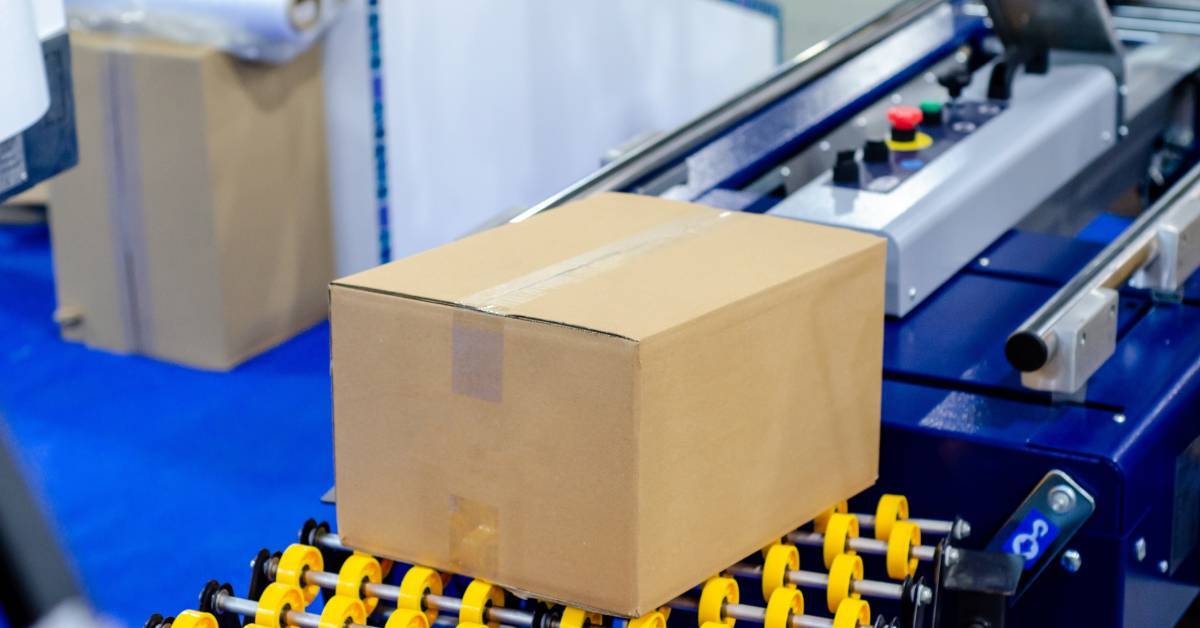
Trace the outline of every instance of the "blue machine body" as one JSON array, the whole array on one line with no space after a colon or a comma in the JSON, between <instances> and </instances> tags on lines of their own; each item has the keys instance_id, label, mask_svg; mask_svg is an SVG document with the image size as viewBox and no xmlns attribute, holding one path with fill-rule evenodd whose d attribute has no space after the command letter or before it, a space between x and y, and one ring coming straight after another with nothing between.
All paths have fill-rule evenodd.
<instances>
[{"instance_id":1,"label":"blue machine body","mask_svg":"<svg viewBox=\"0 0 1200 628\"><path fill-rule=\"evenodd\" d=\"M1200 566L1194 549L1200 536L1200 279L1192 278L1181 302L1163 303L1128 288L1121 291L1117 350L1090 382L1082 399L1062 400L1025 388L1004 354L1005 338L1104 247L1092 228L1074 238L1011 230L905 318L886 320L880 475L877 486L852 504L852 510L868 512L880 491L905 494L919 517L964 517L975 529L966 546L984 548L1045 474L1055 468L1067 473L1095 498L1096 511L1066 546L1079 552L1083 562L1075 573L1051 563L1010 607L1012 625L1103 626L1172 626L1200 591ZM745 185L803 146L812 142L967 42L988 34L983 19L952 3L935 18L920 20L813 82L767 106L686 157L689 177L683 198L727 209L762 212L780 199L767 193L746 191ZM626 191L638 192L649 177Z\"/></svg>"}]
</instances>

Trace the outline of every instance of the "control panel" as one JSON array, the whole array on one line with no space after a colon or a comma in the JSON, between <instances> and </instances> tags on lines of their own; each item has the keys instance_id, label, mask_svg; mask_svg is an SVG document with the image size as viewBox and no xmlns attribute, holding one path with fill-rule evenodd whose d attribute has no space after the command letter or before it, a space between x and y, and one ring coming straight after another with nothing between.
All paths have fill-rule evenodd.
<instances>
[{"instance_id":1,"label":"control panel","mask_svg":"<svg viewBox=\"0 0 1200 628\"><path fill-rule=\"evenodd\" d=\"M921 101L919 107L900 105L891 107L886 113L890 128L890 136L867 139L860 150L839 150L828 185L857 189L880 193L891 192L906 179L1004 111L1007 104L1001 101L959 100L944 103L934 100Z\"/></svg>"}]
</instances>

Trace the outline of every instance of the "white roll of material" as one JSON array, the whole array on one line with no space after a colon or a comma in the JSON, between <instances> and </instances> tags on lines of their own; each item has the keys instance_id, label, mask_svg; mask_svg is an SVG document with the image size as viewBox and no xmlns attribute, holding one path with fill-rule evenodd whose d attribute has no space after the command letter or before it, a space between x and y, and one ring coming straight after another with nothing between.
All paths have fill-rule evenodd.
<instances>
[{"instance_id":1,"label":"white roll of material","mask_svg":"<svg viewBox=\"0 0 1200 628\"><path fill-rule=\"evenodd\" d=\"M341 0L67 0L67 8L73 27L105 31L148 34L182 42L214 46L245 58L275 62L286 61L308 47L332 17Z\"/></svg>"},{"instance_id":2,"label":"white roll of material","mask_svg":"<svg viewBox=\"0 0 1200 628\"><path fill-rule=\"evenodd\" d=\"M49 108L49 95L45 72L41 43L29 0L0 0L0 80L5 96L0 99L0 142L5 140L23 131L42 117Z\"/></svg>"}]
</instances>

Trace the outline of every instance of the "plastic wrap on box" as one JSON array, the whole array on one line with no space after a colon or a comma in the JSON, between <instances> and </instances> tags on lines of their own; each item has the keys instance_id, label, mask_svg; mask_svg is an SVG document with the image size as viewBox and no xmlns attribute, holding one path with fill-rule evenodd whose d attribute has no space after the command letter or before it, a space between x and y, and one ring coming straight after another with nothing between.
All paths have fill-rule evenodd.
<instances>
[{"instance_id":1,"label":"plastic wrap on box","mask_svg":"<svg viewBox=\"0 0 1200 628\"><path fill-rule=\"evenodd\" d=\"M282 63L290 60L309 47L336 18L340 6L346 0L67 0L68 18L72 29L155 36L179 42L206 45L221 49L242 58L273 63Z\"/></svg>"}]
</instances>

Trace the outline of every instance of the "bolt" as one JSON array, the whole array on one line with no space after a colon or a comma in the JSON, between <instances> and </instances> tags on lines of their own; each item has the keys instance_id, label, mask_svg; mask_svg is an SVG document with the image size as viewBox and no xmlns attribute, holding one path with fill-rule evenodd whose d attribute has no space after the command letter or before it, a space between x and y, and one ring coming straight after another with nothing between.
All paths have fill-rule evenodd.
<instances>
[{"instance_id":1,"label":"bolt","mask_svg":"<svg viewBox=\"0 0 1200 628\"><path fill-rule=\"evenodd\" d=\"M1145 558L1147 553L1147 544L1144 537L1139 537L1134 544L1134 549L1136 560L1141 563Z\"/></svg>"},{"instance_id":2,"label":"bolt","mask_svg":"<svg viewBox=\"0 0 1200 628\"><path fill-rule=\"evenodd\" d=\"M968 521L962 520L956 521L952 531L954 538L961 540L969 537L971 533L971 527Z\"/></svg>"},{"instance_id":3,"label":"bolt","mask_svg":"<svg viewBox=\"0 0 1200 628\"><path fill-rule=\"evenodd\" d=\"M986 267L990 266L990 259L987 257L983 257L978 260L979 265L986 268Z\"/></svg>"},{"instance_id":4,"label":"bolt","mask_svg":"<svg viewBox=\"0 0 1200 628\"><path fill-rule=\"evenodd\" d=\"M957 548L949 547L945 553L945 564L948 566L954 565L960 560L961 556L960 552Z\"/></svg>"},{"instance_id":5,"label":"bolt","mask_svg":"<svg viewBox=\"0 0 1200 628\"><path fill-rule=\"evenodd\" d=\"M1157 566L1160 573L1166 574L1168 572L1169 566L1168 562L1165 560L1160 560Z\"/></svg>"},{"instance_id":6,"label":"bolt","mask_svg":"<svg viewBox=\"0 0 1200 628\"><path fill-rule=\"evenodd\" d=\"M1064 484L1059 484L1050 489L1047 499L1051 510L1056 513L1061 514L1065 514L1075 507L1077 499L1075 491L1070 487Z\"/></svg>"},{"instance_id":7,"label":"bolt","mask_svg":"<svg viewBox=\"0 0 1200 628\"><path fill-rule=\"evenodd\" d=\"M1123 424L1126 420L1126 415L1122 413L1117 413L1113 415L1112 419L1115 423L1119 424Z\"/></svg>"},{"instance_id":8,"label":"bolt","mask_svg":"<svg viewBox=\"0 0 1200 628\"><path fill-rule=\"evenodd\" d=\"M918 599L920 605L926 605L932 602L933 596L932 589L926 586L922 586L920 589Z\"/></svg>"},{"instance_id":9,"label":"bolt","mask_svg":"<svg viewBox=\"0 0 1200 628\"><path fill-rule=\"evenodd\" d=\"M910 287L907 293L908 296L910 300L916 299L915 298L917 294L917 289L914 287Z\"/></svg>"},{"instance_id":10,"label":"bolt","mask_svg":"<svg viewBox=\"0 0 1200 628\"><path fill-rule=\"evenodd\" d=\"M1082 559L1080 553L1074 549L1068 549L1061 555L1060 563L1065 570L1069 573L1075 573L1079 571L1082 563Z\"/></svg>"}]
</instances>

